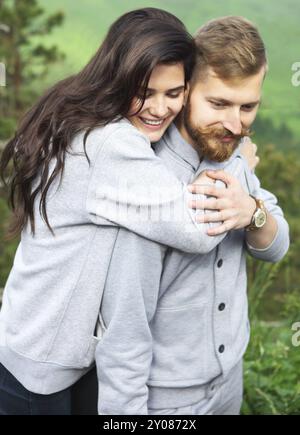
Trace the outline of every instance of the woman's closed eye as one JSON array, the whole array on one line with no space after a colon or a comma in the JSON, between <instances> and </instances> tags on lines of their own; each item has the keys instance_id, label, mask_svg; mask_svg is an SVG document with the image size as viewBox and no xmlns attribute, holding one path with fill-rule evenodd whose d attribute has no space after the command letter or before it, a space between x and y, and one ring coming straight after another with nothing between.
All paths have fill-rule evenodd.
<instances>
[{"instance_id":1,"label":"woman's closed eye","mask_svg":"<svg viewBox=\"0 0 300 435\"><path fill-rule=\"evenodd\" d=\"M183 86L181 87L176 89L168 90L170 91L165 91L164 95L169 98L175 99L180 97L183 93L185 89L185 87ZM146 100L156 95L157 93L156 91L149 89L145 91L144 91L141 89L138 95L139 100L140 99L145 99Z\"/></svg>"},{"instance_id":2,"label":"woman's closed eye","mask_svg":"<svg viewBox=\"0 0 300 435\"><path fill-rule=\"evenodd\" d=\"M167 94L167 97L175 99L180 97L182 95L182 91L175 93L171 93Z\"/></svg>"}]
</instances>

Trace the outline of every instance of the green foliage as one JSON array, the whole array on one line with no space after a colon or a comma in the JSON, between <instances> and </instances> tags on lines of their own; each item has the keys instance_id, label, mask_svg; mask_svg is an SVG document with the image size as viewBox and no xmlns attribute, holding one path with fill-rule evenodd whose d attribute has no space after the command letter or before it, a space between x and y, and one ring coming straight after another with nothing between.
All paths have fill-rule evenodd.
<instances>
[{"instance_id":1,"label":"green foliage","mask_svg":"<svg viewBox=\"0 0 300 435\"><path fill-rule=\"evenodd\" d=\"M282 310L282 313L285 319L290 319L291 323L295 323L300 321L300 283L298 282L296 288L292 291L287 292L285 299L285 303Z\"/></svg>"},{"instance_id":2,"label":"green foliage","mask_svg":"<svg viewBox=\"0 0 300 435\"><path fill-rule=\"evenodd\" d=\"M9 137L11 137L16 127L16 121L14 118L8 117L6 118L0 118L0 140L4 140L4 141Z\"/></svg>"},{"instance_id":3,"label":"green foliage","mask_svg":"<svg viewBox=\"0 0 300 435\"><path fill-rule=\"evenodd\" d=\"M273 264L262 262L249 258L248 263L247 271L248 275L249 297L249 315L251 320L257 320L259 313L258 311L267 292L267 291L273 287L275 278L277 277L279 271L282 267L282 263Z\"/></svg>"},{"instance_id":4,"label":"green foliage","mask_svg":"<svg viewBox=\"0 0 300 435\"><path fill-rule=\"evenodd\" d=\"M261 145L259 135L257 144L259 148L258 152L261 158L261 161L257 169L257 174L264 188L273 192L278 198L280 203L289 217L299 216L300 206L300 191L297 184L300 171L300 163L299 152L287 150L284 147L280 150L273 145L269 144L263 147ZM300 143L300 139L297 138L299 149Z\"/></svg>"},{"instance_id":5,"label":"green foliage","mask_svg":"<svg viewBox=\"0 0 300 435\"><path fill-rule=\"evenodd\" d=\"M278 279L289 263L293 254L291 250L285 260L277 264L271 264L259 262L253 259L249 260L248 268L249 288L249 308L251 327L251 340L244 361L244 392L243 415L290 415L295 414L300 415L300 381L299 377L300 357L300 349L292 346L292 324L300 320L300 287L297 285L283 294L283 302L281 306L281 313L276 313L278 319L267 323L263 320L274 295L274 284ZM278 320L279 316L283 320Z\"/></svg>"},{"instance_id":6,"label":"green foliage","mask_svg":"<svg viewBox=\"0 0 300 435\"><path fill-rule=\"evenodd\" d=\"M299 260L300 246L299 218L300 212L300 194L297 181L300 170L300 158L296 152L279 150L273 145L260 146L261 142L257 140L261 162L257 170L257 174L263 187L276 195L290 225L291 237L291 247L288 255L284 261L275 265L258 262L249 258L248 267L249 295L249 308L252 328L251 341L245 359L245 392L243 410L244 414L258 415L265 414L300 415L300 383L299 378L300 356L300 349L292 346L292 324L300 320L300 264Z\"/></svg>"},{"instance_id":7,"label":"green foliage","mask_svg":"<svg viewBox=\"0 0 300 435\"><path fill-rule=\"evenodd\" d=\"M281 271L272 287L272 291L283 292L296 290L300 281L300 229L299 225L300 207L300 193L298 181L300 170L300 160L299 153L292 151L283 151L276 149L274 145L268 145L262 148L258 139L259 153L262 162L258 165L257 174L263 187L275 194L282 208L289 223L290 227L291 246L288 261L285 262L285 266Z\"/></svg>"},{"instance_id":8,"label":"green foliage","mask_svg":"<svg viewBox=\"0 0 300 435\"><path fill-rule=\"evenodd\" d=\"M7 76L7 86L2 92L1 99L5 101L5 108L1 105L2 112L0 117L15 117L21 114L28 105L32 103L32 98L28 99L28 88L32 89L30 94L34 94L34 80L41 79L46 75L49 65L61 59L62 55L55 44L49 48L40 40L51 33L53 29L62 24L64 17L63 12L58 12L44 18L44 9L39 5L38 0L2 0L0 11L0 22L8 26L10 32L0 33L1 42L0 47L0 60L6 64ZM38 36L39 42L34 41Z\"/></svg>"},{"instance_id":9,"label":"green foliage","mask_svg":"<svg viewBox=\"0 0 300 435\"><path fill-rule=\"evenodd\" d=\"M289 150L295 149L299 146L299 142L294 135L289 127L283 122L278 126L276 126L272 119L264 117L259 114L257 117L253 126L253 130L255 134L255 136L259 138L259 146L273 144L279 149L282 150L290 149Z\"/></svg>"},{"instance_id":10,"label":"green foliage","mask_svg":"<svg viewBox=\"0 0 300 435\"><path fill-rule=\"evenodd\" d=\"M244 395L243 414L250 415L290 415L295 414L300 415L300 382L299 378L300 356L300 348L293 347L291 340L292 336L291 324L289 322L265 324L256 320L252 324L252 328L251 341L245 358L244 369Z\"/></svg>"},{"instance_id":11,"label":"green foliage","mask_svg":"<svg viewBox=\"0 0 300 435\"><path fill-rule=\"evenodd\" d=\"M250 344L244 360L244 396L243 413L253 415L264 415L268 414L277 415L290 415L295 414L300 415L300 382L299 378L300 356L300 348L292 346L292 332L293 317L299 320L299 290L290 294L284 305L284 314L287 320L280 322L271 322L267 323L260 320L255 316L252 319L252 331ZM296 301L298 308L297 315L295 312L295 306L291 305L290 301ZM254 298L250 297L250 305Z\"/></svg>"},{"instance_id":12,"label":"green foliage","mask_svg":"<svg viewBox=\"0 0 300 435\"><path fill-rule=\"evenodd\" d=\"M0 197L0 288L4 287L6 281L11 268L15 252L17 245L17 241L6 242L5 236L8 220L9 222L10 213L6 201Z\"/></svg>"}]
</instances>

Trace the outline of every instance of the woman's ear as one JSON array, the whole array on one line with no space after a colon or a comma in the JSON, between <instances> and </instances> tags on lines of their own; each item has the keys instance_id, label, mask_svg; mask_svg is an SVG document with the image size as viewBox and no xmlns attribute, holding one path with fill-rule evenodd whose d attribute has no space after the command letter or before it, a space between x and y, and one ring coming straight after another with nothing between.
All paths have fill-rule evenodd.
<instances>
[{"instance_id":1,"label":"woman's ear","mask_svg":"<svg viewBox=\"0 0 300 435\"><path fill-rule=\"evenodd\" d=\"M187 102L190 90L190 84L188 83L187 82L186 87L184 93L184 99L183 106L185 106Z\"/></svg>"}]
</instances>

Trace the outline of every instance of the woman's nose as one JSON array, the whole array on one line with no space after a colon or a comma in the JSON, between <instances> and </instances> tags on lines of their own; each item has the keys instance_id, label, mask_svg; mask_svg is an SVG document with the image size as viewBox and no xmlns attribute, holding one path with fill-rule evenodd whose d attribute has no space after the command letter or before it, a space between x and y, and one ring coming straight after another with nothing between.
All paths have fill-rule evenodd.
<instances>
[{"instance_id":1,"label":"woman's nose","mask_svg":"<svg viewBox=\"0 0 300 435\"><path fill-rule=\"evenodd\" d=\"M159 118L164 118L168 113L168 108L167 103L165 98L158 98L160 99L156 99L151 106L150 111L151 115L152 115Z\"/></svg>"}]
</instances>

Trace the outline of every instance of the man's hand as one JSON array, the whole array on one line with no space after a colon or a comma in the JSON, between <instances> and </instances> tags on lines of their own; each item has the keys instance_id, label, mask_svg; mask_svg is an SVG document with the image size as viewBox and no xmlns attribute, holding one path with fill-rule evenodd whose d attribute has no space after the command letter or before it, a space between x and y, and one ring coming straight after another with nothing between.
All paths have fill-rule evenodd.
<instances>
[{"instance_id":1,"label":"man's hand","mask_svg":"<svg viewBox=\"0 0 300 435\"><path fill-rule=\"evenodd\" d=\"M257 155L257 149L258 151L257 145L253 143L249 137L244 137L242 144L240 146L241 153L247 161L250 168L253 172L255 170L260 161L260 159Z\"/></svg>"},{"instance_id":2,"label":"man's hand","mask_svg":"<svg viewBox=\"0 0 300 435\"><path fill-rule=\"evenodd\" d=\"M256 209L256 201L246 193L242 187L238 179L231 175L223 171L207 171L206 174L212 181L220 180L224 182L227 188L218 188L214 186L204 186L193 184L189 187L190 192L214 197L204 200L199 201L191 200L189 206L192 208L211 210L215 213L209 213L196 217L197 222L201 223L222 222L221 226L208 230L207 234L211 236L219 235L232 230L236 230L244 228L250 224L254 213ZM217 209L218 213L215 212Z\"/></svg>"}]
</instances>

